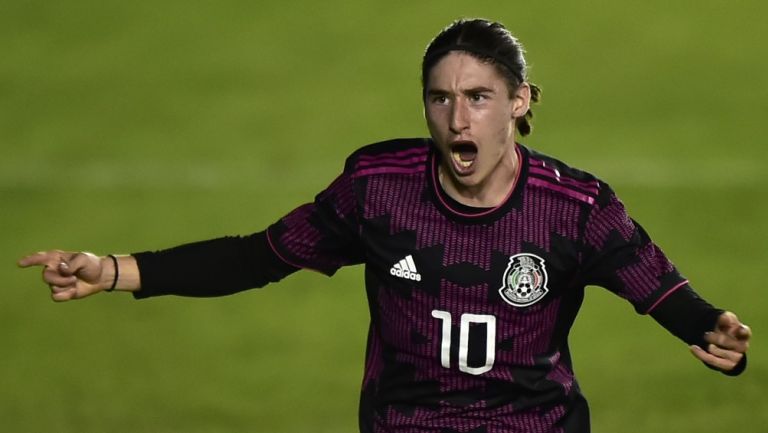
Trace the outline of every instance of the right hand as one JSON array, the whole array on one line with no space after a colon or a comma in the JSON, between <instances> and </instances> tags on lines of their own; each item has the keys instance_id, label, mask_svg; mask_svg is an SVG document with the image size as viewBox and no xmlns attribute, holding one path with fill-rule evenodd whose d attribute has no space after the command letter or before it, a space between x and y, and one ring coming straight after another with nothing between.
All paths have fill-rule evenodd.
<instances>
[{"instance_id":1,"label":"right hand","mask_svg":"<svg viewBox=\"0 0 768 433\"><path fill-rule=\"evenodd\" d=\"M51 296L54 301L60 302L83 298L107 289L111 286L114 275L114 267L109 258L101 258L93 254L85 252L67 252L56 250L41 252L24 257L18 261L18 265L23 268L34 266L43 266L42 276L44 281L51 288Z\"/></svg>"}]
</instances>

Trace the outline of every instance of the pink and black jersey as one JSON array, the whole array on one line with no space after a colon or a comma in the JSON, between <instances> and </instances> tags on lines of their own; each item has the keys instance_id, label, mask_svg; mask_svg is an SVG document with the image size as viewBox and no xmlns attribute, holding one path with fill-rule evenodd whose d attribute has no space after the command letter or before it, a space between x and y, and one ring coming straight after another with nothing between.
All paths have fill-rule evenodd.
<instances>
[{"instance_id":1,"label":"pink and black jersey","mask_svg":"<svg viewBox=\"0 0 768 433\"><path fill-rule=\"evenodd\" d=\"M438 152L428 139L402 139L369 145L349 156L343 173L311 203L299 207L267 229L267 239L274 254L290 267L313 269L331 276L342 265L365 264L365 284L371 316L360 409L360 425L363 432L413 433L418 432L528 433L583 432L589 430L588 408L575 379L568 346L568 335L588 285L599 285L630 301L638 312L646 313L687 282L630 216L608 185L589 174L517 144L521 169L510 194L499 207L484 209L466 207L445 194L437 179Z\"/></svg>"}]
</instances>

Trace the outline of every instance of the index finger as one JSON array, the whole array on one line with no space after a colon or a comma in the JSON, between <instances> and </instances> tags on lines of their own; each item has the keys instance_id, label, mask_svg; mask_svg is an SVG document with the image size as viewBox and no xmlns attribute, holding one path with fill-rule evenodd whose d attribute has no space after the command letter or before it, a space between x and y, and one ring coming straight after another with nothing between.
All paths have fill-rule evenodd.
<instances>
[{"instance_id":1,"label":"index finger","mask_svg":"<svg viewBox=\"0 0 768 433\"><path fill-rule=\"evenodd\" d=\"M49 252L40 252L30 255L24 257L20 259L17 263L18 266L24 268L32 266L41 265L47 265L51 263L58 254L58 253L47 251Z\"/></svg>"}]
</instances>

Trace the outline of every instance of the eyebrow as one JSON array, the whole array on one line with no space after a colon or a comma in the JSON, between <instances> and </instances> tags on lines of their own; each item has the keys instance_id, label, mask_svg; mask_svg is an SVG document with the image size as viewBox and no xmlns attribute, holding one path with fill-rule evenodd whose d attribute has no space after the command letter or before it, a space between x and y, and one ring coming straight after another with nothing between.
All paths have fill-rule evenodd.
<instances>
[{"instance_id":1,"label":"eyebrow","mask_svg":"<svg viewBox=\"0 0 768 433\"><path fill-rule=\"evenodd\" d=\"M476 86L462 91L463 94L468 95L482 93L496 93L493 89L483 86ZM433 89L435 88L427 90L427 95L432 96L442 96L447 95L452 93L448 90L438 89Z\"/></svg>"},{"instance_id":2,"label":"eyebrow","mask_svg":"<svg viewBox=\"0 0 768 433\"><path fill-rule=\"evenodd\" d=\"M490 93L494 93L496 92L492 89L484 86L476 86L476 87L464 90L463 93L466 94Z\"/></svg>"}]
</instances>

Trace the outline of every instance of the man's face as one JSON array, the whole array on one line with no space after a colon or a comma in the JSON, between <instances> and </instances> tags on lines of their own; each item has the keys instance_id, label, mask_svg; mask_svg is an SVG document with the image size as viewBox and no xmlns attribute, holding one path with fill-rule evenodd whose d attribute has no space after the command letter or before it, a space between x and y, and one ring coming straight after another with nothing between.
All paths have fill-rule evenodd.
<instances>
[{"instance_id":1,"label":"man's face","mask_svg":"<svg viewBox=\"0 0 768 433\"><path fill-rule=\"evenodd\" d=\"M503 173L515 157L514 145L515 119L524 115L528 108L529 96L527 85L519 86L515 94L510 95L507 82L492 64L484 63L469 54L453 51L441 59L429 72L425 100L425 113L430 133L442 155L442 175L449 175L456 188L485 189L492 183L504 178Z\"/></svg>"}]
</instances>

